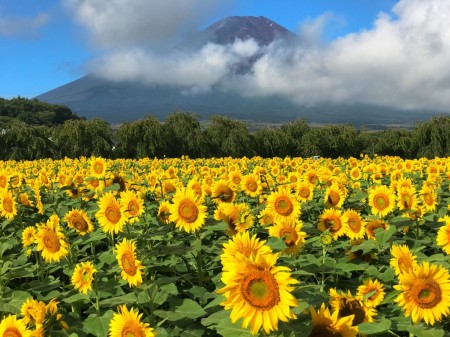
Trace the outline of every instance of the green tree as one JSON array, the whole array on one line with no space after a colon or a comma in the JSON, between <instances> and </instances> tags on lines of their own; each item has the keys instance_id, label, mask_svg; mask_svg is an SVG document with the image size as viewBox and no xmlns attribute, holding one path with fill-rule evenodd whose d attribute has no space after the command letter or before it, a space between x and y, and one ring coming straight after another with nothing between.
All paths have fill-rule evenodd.
<instances>
[{"instance_id":1,"label":"green tree","mask_svg":"<svg viewBox=\"0 0 450 337\"><path fill-rule=\"evenodd\" d=\"M54 144L51 138L51 133L48 127L42 126L31 126L21 122L16 121L16 122L6 124L4 123L0 123L0 142L2 145L0 148L0 160L33 160L47 158L53 158L57 152Z\"/></svg>"},{"instance_id":2,"label":"green tree","mask_svg":"<svg viewBox=\"0 0 450 337\"><path fill-rule=\"evenodd\" d=\"M116 136L117 144L116 148L117 156L121 157L130 158L161 157L164 155L166 148L166 144L163 135L163 127L159 120L153 116L149 116L142 120L122 124L117 132Z\"/></svg>"},{"instance_id":3,"label":"green tree","mask_svg":"<svg viewBox=\"0 0 450 337\"><path fill-rule=\"evenodd\" d=\"M450 116L436 116L427 122L418 124L413 131L413 139L414 147L417 151L414 157L422 157L433 158L437 156L440 157L445 157L450 155Z\"/></svg>"},{"instance_id":4,"label":"green tree","mask_svg":"<svg viewBox=\"0 0 450 337\"><path fill-rule=\"evenodd\" d=\"M285 133L288 142L286 148L287 146L287 153L293 157L300 156L302 152L301 145L302 138L305 134L309 132L311 128L304 119L300 119L293 122L289 122L281 127L281 131Z\"/></svg>"},{"instance_id":5,"label":"green tree","mask_svg":"<svg viewBox=\"0 0 450 337\"><path fill-rule=\"evenodd\" d=\"M255 149L256 153L260 156L265 158L274 157L284 157L289 155L288 148L289 141L287 136L281 129L277 129L268 127L264 127L254 133Z\"/></svg>"},{"instance_id":6,"label":"green tree","mask_svg":"<svg viewBox=\"0 0 450 337\"><path fill-rule=\"evenodd\" d=\"M180 157L183 155L187 155L192 158L201 157L205 155L206 145L201 126L199 122L199 116L193 113L179 112L174 112L168 116L163 125L163 136L167 146L166 155L169 157Z\"/></svg>"},{"instance_id":7,"label":"green tree","mask_svg":"<svg viewBox=\"0 0 450 337\"><path fill-rule=\"evenodd\" d=\"M209 144L209 155L217 157L229 156L234 157L252 156L255 154L254 147L254 140L252 136L248 131L244 123L240 121L231 119L227 117L217 115L209 118L209 122L208 125L204 131L207 143Z\"/></svg>"},{"instance_id":8,"label":"green tree","mask_svg":"<svg viewBox=\"0 0 450 337\"><path fill-rule=\"evenodd\" d=\"M111 127L106 121L99 119L94 119L89 121L81 120L72 120L66 121L63 125L55 127L53 130L53 140L55 145L59 151L59 157L67 157L74 158L84 156L88 157L95 156L109 157L111 154L112 148L114 144L113 139L113 133Z\"/></svg>"}]
</instances>

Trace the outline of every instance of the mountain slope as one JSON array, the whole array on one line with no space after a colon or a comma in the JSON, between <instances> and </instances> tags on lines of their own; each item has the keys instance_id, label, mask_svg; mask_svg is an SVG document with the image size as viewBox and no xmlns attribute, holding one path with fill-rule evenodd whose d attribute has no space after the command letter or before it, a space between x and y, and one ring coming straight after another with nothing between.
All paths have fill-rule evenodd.
<instances>
[{"instance_id":1,"label":"mountain slope","mask_svg":"<svg viewBox=\"0 0 450 337\"><path fill-rule=\"evenodd\" d=\"M174 87L158 85L148 85L138 82L115 82L96 77L93 73L79 79L38 96L37 99L50 103L67 105L76 114L89 118L99 117L110 123L118 123L135 120L151 114L163 121L172 111L186 111L198 113L202 119L207 119L210 115L221 114L237 119L270 122L283 122L303 118L310 122L323 123L352 123L357 126L370 125L404 124L412 121L427 120L432 113L412 112L404 113L398 110L368 105L338 105L324 104L313 107L296 105L282 96L260 97L244 97L237 94L215 90L194 95L183 94L183 87ZM218 21L175 48L197 50L209 42L224 45L232 43L237 39L245 40L252 38L260 45L266 45L278 39L289 39L296 36L292 33L266 17L229 17ZM249 70L255 58L235 67L235 71L241 73Z\"/></svg>"}]
</instances>

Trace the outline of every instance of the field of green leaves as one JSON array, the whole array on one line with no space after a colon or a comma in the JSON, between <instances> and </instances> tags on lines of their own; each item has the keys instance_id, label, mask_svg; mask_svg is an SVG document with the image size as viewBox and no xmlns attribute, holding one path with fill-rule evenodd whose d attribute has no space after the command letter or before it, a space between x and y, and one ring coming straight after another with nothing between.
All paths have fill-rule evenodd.
<instances>
[{"instance_id":1,"label":"field of green leaves","mask_svg":"<svg viewBox=\"0 0 450 337\"><path fill-rule=\"evenodd\" d=\"M445 158L406 160L396 157L366 157L345 159L273 158L158 159L112 160L97 157L59 160L13 161L0 162L0 337L63 336L79 337L220 336L394 336L443 337L450 328L450 228L449 203L450 161Z\"/></svg>"}]
</instances>

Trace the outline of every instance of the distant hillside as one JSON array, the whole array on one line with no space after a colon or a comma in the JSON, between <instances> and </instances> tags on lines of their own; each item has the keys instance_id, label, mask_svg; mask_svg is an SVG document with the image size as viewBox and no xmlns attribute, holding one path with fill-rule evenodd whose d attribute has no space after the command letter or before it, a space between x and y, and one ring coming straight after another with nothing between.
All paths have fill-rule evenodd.
<instances>
[{"instance_id":1,"label":"distant hillside","mask_svg":"<svg viewBox=\"0 0 450 337\"><path fill-rule=\"evenodd\" d=\"M15 120L18 120L30 125L55 125L64 123L64 121L74 119L81 119L77 115L73 114L71 110L67 107L62 105L43 102L36 99L31 100L24 98L18 97L17 98L9 99L0 98L0 120L4 122Z\"/></svg>"},{"instance_id":2,"label":"distant hillside","mask_svg":"<svg viewBox=\"0 0 450 337\"><path fill-rule=\"evenodd\" d=\"M393 125L412 126L413 121L426 121L436 112L430 111L405 111L372 105L356 104L323 104L315 106L299 106L282 96L260 97L244 97L235 93L225 92L215 89L205 93L193 94L183 94L185 88L156 85L147 85L137 82L116 82L96 77L93 73L41 95L35 98L46 102L65 105L79 115L88 118L99 117L110 123L119 123L136 120L151 114L163 121L173 111L197 112L203 120L212 115L221 114L236 119L279 123L303 118L312 123L350 123L358 127L364 125L378 129ZM210 42L223 45L233 42L237 39L245 40L251 38L261 45L266 45L278 39L289 39L295 37L293 33L276 23L264 17L238 17L234 16L220 20L176 47L180 49L185 48L195 50ZM247 72L255 58L244 64L236 66L236 72Z\"/></svg>"}]
</instances>

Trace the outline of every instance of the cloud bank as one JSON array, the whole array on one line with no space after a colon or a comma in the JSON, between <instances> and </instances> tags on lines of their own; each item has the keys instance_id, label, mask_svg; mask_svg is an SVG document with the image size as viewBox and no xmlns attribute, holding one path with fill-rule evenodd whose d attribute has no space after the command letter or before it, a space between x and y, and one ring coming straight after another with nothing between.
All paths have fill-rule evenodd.
<instances>
[{"instance_id":1,"label":"cloud bank","mask_svg":"<svg viewBox=\"0 0 450 337\"><path fill-rule=\"evenodd\" d=\"M305 21L300 27L298 41L289 44L277 42L265 47L258 46L255 41L238 41L226 46L208 44L196 52L176 51L161 54L141 42L149 38L158 41L171 39L187 27L193 28L200 18L205 16L203 0L175 1L115 0L108 2L101 0L69 0L77 19L90 29L94 38L110 49L106 55L92 63L97 73L107 78L118 80L137 80L152 84L176 85L186 92L194 93L207 91L212 89L235 91L247 96L262 96L279 95L287 97L295 102L308 105L324 102L350 103L354 102L375 104L401 108L428 109L448 111L450 106L450 26L447 21L450 16L450 0L401 0L392 8L392 14L381 13L375 18L372 28L347 35L326 43L320 40L321 29L333 15L329 12L314 20ZM234 71L238 65L246 62L247 57L261 55L246 74ZM211 1L211 6L220 6L220 1ZM185 4L183 10L178 10L178 4Z\"/></svg>"}]
</instances>

